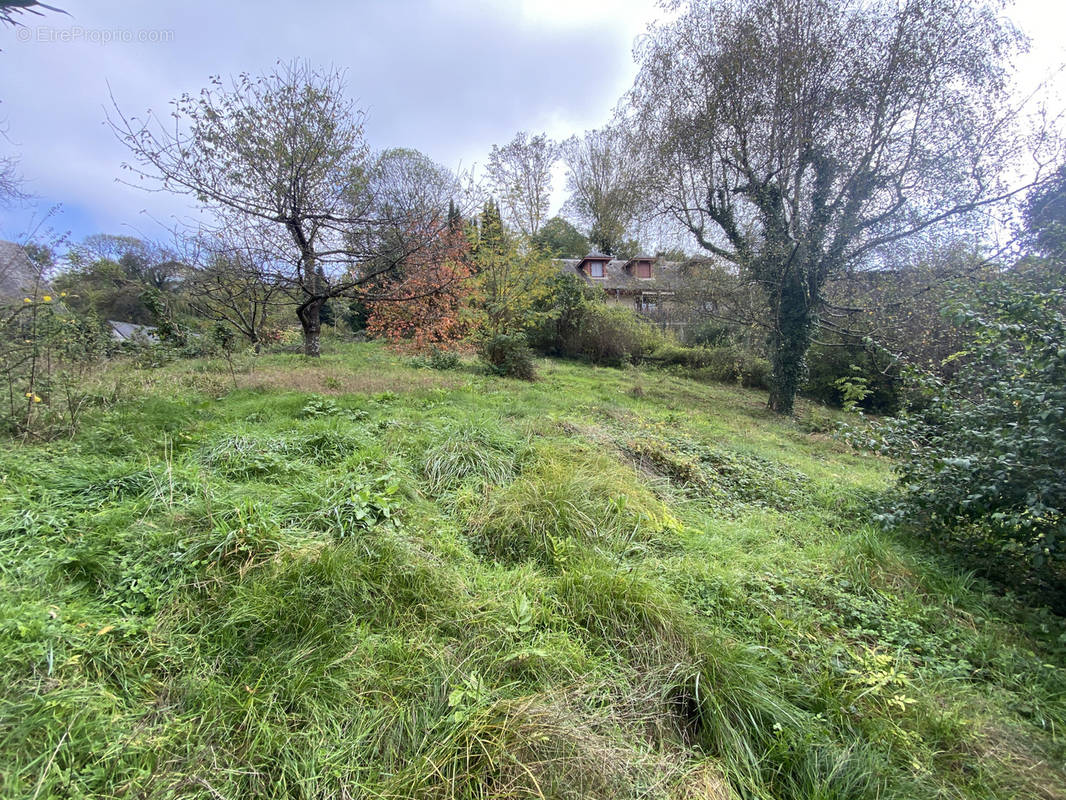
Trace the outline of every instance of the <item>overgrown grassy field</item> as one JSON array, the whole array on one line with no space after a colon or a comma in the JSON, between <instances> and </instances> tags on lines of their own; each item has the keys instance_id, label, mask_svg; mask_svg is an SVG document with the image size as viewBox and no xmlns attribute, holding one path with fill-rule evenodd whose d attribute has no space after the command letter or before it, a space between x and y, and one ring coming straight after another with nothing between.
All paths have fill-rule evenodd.
<instances>
[{"instance_id":1,"label":"overgrown grassy field","mask_svg":"<svg viewBox=\"0 0 1066 800\"><path fill-rule=\"evenodd\" d=\"M225 363L184 362L151 371L117 364L98 378L98 404L76 440L3 445L0 457L0 796L7 798L732 798L1066 798L1066 641L1061 620L1001 597L916 544L890 538L867 523L876 497L889 483L889 466L806 426L770 418L759 393L691 382L661 373L542 361L537 384L488 377L472 364L439 373L371 344L342 346L312 366L294 356L268 355L233 385Z\"/></svg>"}]
</instances>

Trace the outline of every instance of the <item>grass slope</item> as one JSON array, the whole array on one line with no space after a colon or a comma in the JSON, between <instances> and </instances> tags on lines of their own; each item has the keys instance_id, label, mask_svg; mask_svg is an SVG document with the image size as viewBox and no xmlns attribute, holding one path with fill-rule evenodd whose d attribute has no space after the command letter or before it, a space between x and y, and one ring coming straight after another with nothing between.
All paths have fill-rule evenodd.
<instances>
[{"instance_id":1,"label":"grass slope","mask_svg":"<svg viewBox=\"0 0 1066 800\"><path fill-rule=\"evenodd\" d=\"M760 395L651 373L544 362L535 385L487 377L471 366L439 374L370 344L328 355L313 367L293 357L268 356L233 389L225 365L190 361L153 371L118 366L99 379L99 406L77 440L28 446L4 445L0 458L0 789L2 797L291 798L1066 798L1066 648L1060 620L1021 608L910 544L886 537L866 523L871 498L888 483L888 466L765 414Z\"/></svg>"}]
</instances>

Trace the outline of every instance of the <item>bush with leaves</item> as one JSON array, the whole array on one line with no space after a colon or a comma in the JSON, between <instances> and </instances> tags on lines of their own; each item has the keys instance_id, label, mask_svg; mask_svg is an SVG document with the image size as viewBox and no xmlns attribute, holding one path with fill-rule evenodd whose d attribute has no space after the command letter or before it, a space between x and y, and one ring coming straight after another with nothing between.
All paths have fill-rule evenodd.
<instances>
[{"instance_id":1,"label":"bush with leaves","mask_svg":"<svg viewBox=\"0 0 1066 800\"><path fill-rule=\"evenodd\" d=\"M932 534L966 544L984 563L988 572L1015 580L1023 576L1066 601L1066 387L1066 288L1038 291L1003 282L980 287L976 301L953 309L952 316L972 337L969 349L957 355L962 366L949 385L930 379L937 390L927 409L886 423L883 442L897 459L898 487L895 502L881 518L887 524L916 526Z\"/></svg>"},{"instance_id":2,"label":"bush with leaves","mask_svg":"<svg viewBox=\"0 0 1066 800\"><path fill-rule=\"evenodd\" d=\"M455 347L469 332L470 322L466 314L472 288L470 279L472 274L467 251L469 246L461 232L449 231L440 235L441 244L431 252L413 254L395 269L384 275L367 294L349 308L350 314L357 315L366 309L366 331L369 336L385 338L395 346L408 349L423 350L433 347L444 349ZM350 315L349 326L356 326Z\"/></svg>"},{"instance_id":3,"label":"bush with leaves","mask_svg":"<svg viewBox=\"0 0 1066 800\"><path fill-rule=\"evenodd\" d=\"M540 313L535 326L530 332L530 341L533 347L547 355L575 355L571 351L578 338L579 327L586 312L593 304L603 304L605 294L600 287L591 285L575 274L557 274L551 279L549 292L539 300L537 309Z\"/></svg>"},{"instance_id":4,"label":"bush with leaves","mask_svg":"<svg viewBox=\"0 0 1066 800\"><path fill-rule=\"evenodd\" d=\"M637 363L668 342L657 328L639 317L629 309L593 303L586 307L576 330L573 340L565 343L565 354L585 358L596 364L619 366L628 362Z\"/></svg>"},{"instance_id":5,"label":"bush with leaves","mask_svg":"<svg viewBox=\"0 0 1066 800\"><path fill-rule=\"evenodd\" d=\"M47 293L40 286L30 295L0 306L0 379L4 394L3 404L0 408L0 425L12 434L24 437L48 437L76 433L83 413L88 406L87 379L105 353L106 339L94 315L82 318L71 315L60 301L60 296Z\"/></svg>"},{"instance_id":6,"label":"bush with leaves","mask_svg":"<svg viewBox=\"0 0 1066 800\"><path fill-rule=\"evenodd\" d=\"M684 373L687 377L704 382L737 383L747 388L767 389L770 365L766 359L755 356L745 349L735 345L728 346L705 348L690 348L699 354L698 358L691 359Z\"/></svg>"},{"instance_id":7,"label":"bush with leaves","mask_svg":"<svg viewBox=\"0 0 1066 800\"><path fill-rule=\"evenodd\" d=\"M866 411L881 414L892 414L897 412L903 402L903 388L899 365L891 354L868 339L864 341L853 341L848 338L831 334L823 341L813 343L807 357L808 373L803 395L825 404L843 408L853 402ZM854 387L865 386L866 394L859 398L854 397Z\"/></svg>"},{"instance_id":8,"label":"bush with leaves","mask_svg":"<svg viewBox=\"0 0 1066 800\"><path fill-rule=\"evenodd\" d=\"M478 348L480 357L499 375L527 380L535 380L536 374L533 353L529 347L524 334L498 334L480 341Z\"/></svg>"}]
</instances>

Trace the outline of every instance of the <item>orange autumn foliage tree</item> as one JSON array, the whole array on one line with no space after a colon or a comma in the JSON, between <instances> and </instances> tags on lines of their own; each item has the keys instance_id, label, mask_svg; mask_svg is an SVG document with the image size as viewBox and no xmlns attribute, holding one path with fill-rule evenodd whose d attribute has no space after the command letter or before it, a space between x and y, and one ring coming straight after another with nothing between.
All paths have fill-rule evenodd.
<instances>
[{"instance_id":1,"label":"orange autumn foliage tree","mask_svg":"<svg viewBox=\"0 0 1066 800\"><path fill-rule=\"evenodd\" d=\"M470 245L462 231L452 229L441 232L439 246L410 255L398 269L397 274L379 283L367 299L370 310L366 329L369 336L385 338L393 345L418 350L432 348L451 349L469 333L470 320L466 310L472 290L470 279L472 271L469 255Z\"/></svg>"}]
</instances>

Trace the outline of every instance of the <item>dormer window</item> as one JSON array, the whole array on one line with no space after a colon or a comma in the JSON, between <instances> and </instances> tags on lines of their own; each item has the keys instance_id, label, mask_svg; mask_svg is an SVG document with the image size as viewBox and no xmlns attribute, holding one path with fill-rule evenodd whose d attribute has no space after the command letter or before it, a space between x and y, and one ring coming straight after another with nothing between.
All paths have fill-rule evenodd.
<instances>
[{"instance_id":1,"label":"dormer window","mask_svg":"<svg viewBox=\"0 0 1066 800\"><path fill-rule=\"evenodd\" d=\"M647 280L652 278L652 268L653 258L640 256L629 259L624 266L625 272L631 276L637 279Z\"/></svg>"},{"instance_id":2,"label":"dormer window","mask_svg":"<svg viewBox=\"0 0 1066 800\"><path fill-rule=\"evenodd\" d=\"M603 279L607 277L606 273L607 265L611 260L610 256L597 253L593 253L588 255L579 262L577 266L578 271L582 273L587 277L591 279Z\"/></svg>"}]
</instances>

